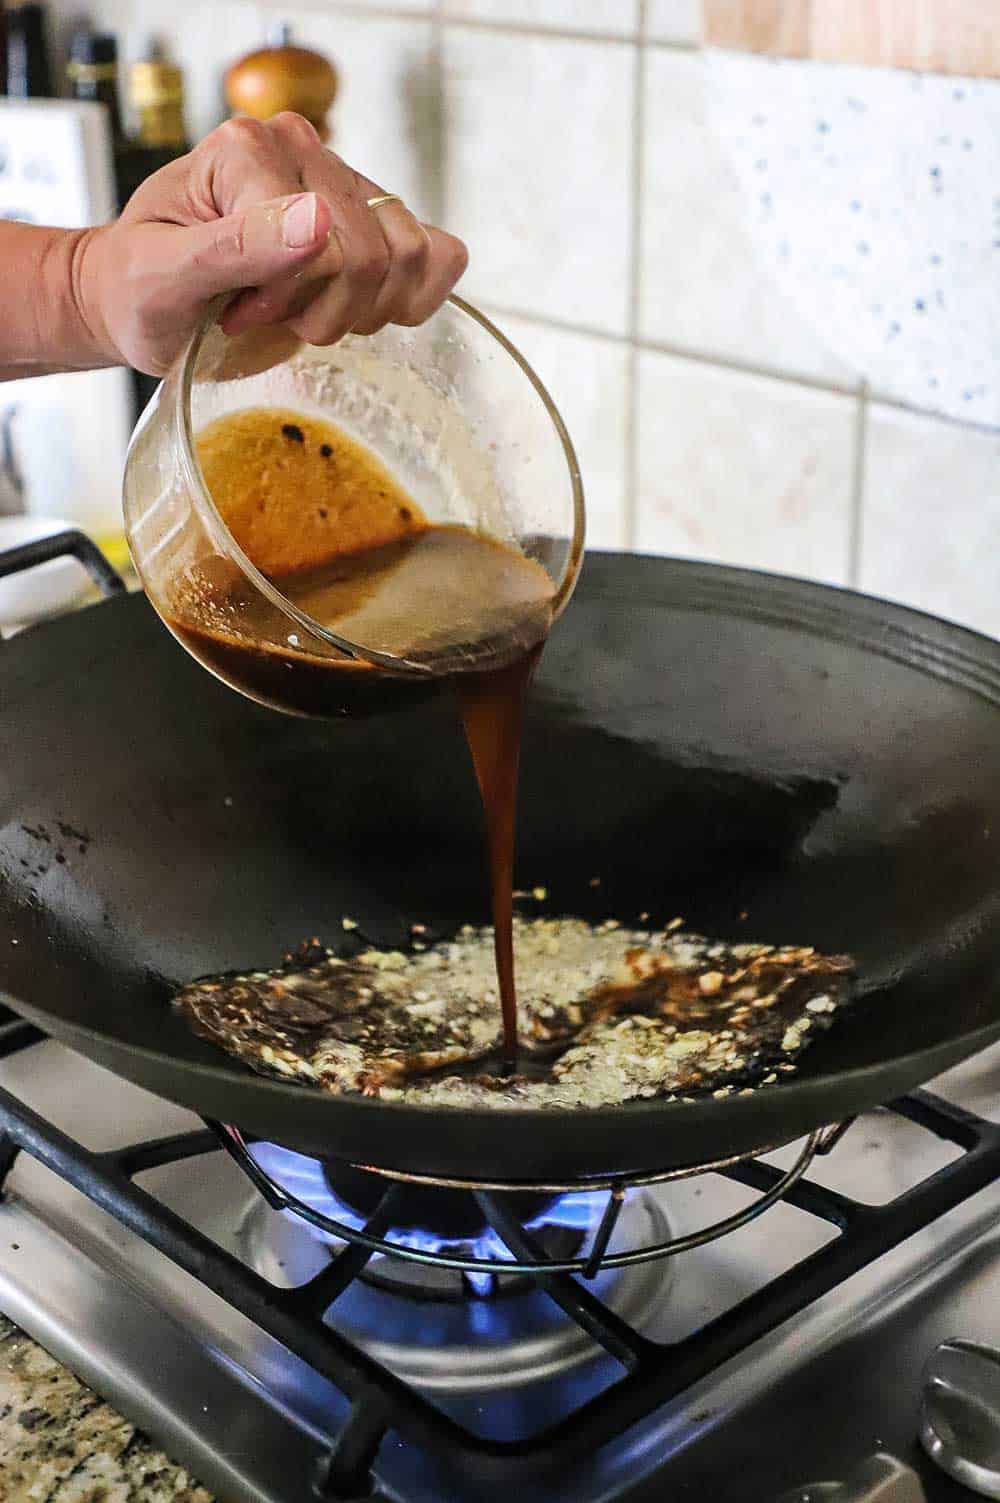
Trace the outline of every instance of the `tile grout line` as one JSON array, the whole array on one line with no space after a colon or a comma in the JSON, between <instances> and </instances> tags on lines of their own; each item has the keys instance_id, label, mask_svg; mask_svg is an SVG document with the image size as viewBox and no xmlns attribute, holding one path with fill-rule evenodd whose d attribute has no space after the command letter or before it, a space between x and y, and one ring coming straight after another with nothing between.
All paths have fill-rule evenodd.
<instances>
[{"instance_id":1,"label":"tile grout line","mask_svg":"<svg viewBox=\"0 0 1000 1503\"><path fill-rule=\"evenodd\" d=\"M529 22L505 21L449 13L445 0L444 11L449 24L470 30L516 34L531 38L549 38L559 41L588 41L600 44L609 43L620 46L634 45L641 31L589 31L572 27L549 27Z\"/></svg>"},{"instance_id":2,"label":"tile grout line","mask_svg":"<svg viewBox=\"0 0 1000 1503\"><path fill-rule=\"evenodd\" d=\"M447 23L467 30L516 35L531 38L549 38L559 41L588 41L600 44L609 43L618 46L628 46L635 43L638 32L597 30L591 31L571 26L561 27L550 27L532 22L496 20L460 14L449 9L448 0L444 0L442 11Z\"/></svg>"},{"instance_id":3,"label":"tile grout line","mask_svg":"<svg viewBox=\"0 0 1000 1503\"><path fill-rule=\"evenodd\" d=\"M638 43L657 50L688 52L698 51L702 45L698 40L645 37L641 2L639 21L634 31L585 30L572 27L552 27L526 22L496 20L463 15L449 11L446 0L411 9L392 5L390 0L382 5L365 3L361 0L297 0L306 9L356 16L389 19L419 19L437 18L451 25L468 29L537 38L551 38L558 41L581 41L628 46ZM281 10L280 0L259 0L264 11Z\"/></svg>"},{"instance_id":4,"label":"tile grout line","mask_svg":"<svg viewBox=\"0 0 1000 1503\"><path fill-rule=\"evenodd\" d=\"M869 391L868 396L869 403L887 407L894 411L902 412L920 418L925 418L964 431L969 431L993 437L1000 438L1000 423L993 423L982 420L960 418L948 413L937 412L932 409L920 407L910 402L888 396L875 395Z\"/></svg>"},{"instance_id":5,"label":"tile grout line","mask_svg":"<svg viewBox=\"0 0 1000 1503\"><path fill-rule=\"evenodd\" d=\"M627 314L627 349L624 396L625 400L624 510L622 520L623 544L626 551L635 551L638 542L640 461L639 456L639 394L640 380L638 343L641 289L641 252L646 70L644 37L646 16L646 0L640 0L637 17L638 32L633 61L633 98L631 152L632 192L631 215L631 240L629 270L629 302Z\"/></svg>"},{"instance_id":6,"label":"tile grout line","mask_svg":"<svg viewBox=\"0 0 1000 1503\"><path fill-rule=\"evenodd\" d=\"M944 413L887 395L873 393L866 383L844 384L684 347L671 342L639 337L638 324L644 97L648 50L697 51L697 43L646 38L646 0L639 0L636 31L630 35L562 30L461 17L449 13L448 0L434 0L426 8L410 9L337 0L328 5L316 0L299 0L306 8L338 12L375 19L429 20L433 29L433 53L439 88L439 144L438 223L447 222L446 134L443 115L444 37L446 26L534 37L613 42L634 47L636 56L632 151L634 179L631 224L630 306L626 330L620 333L488 299L481 300L481 305L502 319L504 314L556 330L627 346L626 383L626 546L633 547L638 494L637 413L639 355L645 351L832 395L854 397L859 403L862 436L867 427L867 409L872 403L965 431L1000 437L1000 424ZM860 513L852 517L851 572L860 567ZM277 0L259 0L255 8L262 20L277 8Z\"/></svg>"},{"instance_id":7,"label":"tile grout line","mask_svg":"<svg viewBox=\"0 0 1000 1503\"><path fill-rule=\"evenodd\" d=\"M448 12L445 0L445 16L449 23L472 30L488 31L568 41L587 41L625 46L638 44L658 50L692 53L702 50L703 44L700 40L645 36L645 0L639 0L638 18L634 30L622 31L586 30L570 26L554 27L520 21L507 21L469 16ZM350 4L350 0L334 0L338 4Z\"/></svg>"},{"instance_id":8,"label":"tile grout line","mask_svg":"<svg viewBox=\"0 0 1000 1503\"><path fill-rule=\"evenodd\" d=\"M388 0L383 4L369 4L362 0L296 0L302 8L326 13L333 12L353 16L419 20L437 17L451 25L471 30L573 41L588 41L628 46L637 40L639 32L588 30L572 27L550 27L530 22L507 21L469 16L450 11L446 0L428 0L427 4L410 8L393 4ZM265 10L281 10L280 0L260 0ZM685 46L690 44L667 44Z\"/></svg>"},{"instance_id":9,"label":"tile grout line","mask_svg":"<svg viewBox=\"0 0 1000 1503\"><path fill-rule=\"evenodd\" d=\"M295 0L295 9L322 16L339 16L377 21L410 21L417 23L431 21L436 17L437 3L429 3L423 7L411 9L403 6L366 4L363 0L353 3L349 0ZM273 19L280 16L290 8L280 0L256 0L256 7L263 16Z\"/></svg>"},{"instance_id":10,"label":"tile grout line","mask_svg":"<svg viewBox=\"0 0 1000 1503\"><path fill-rule=\"evenodd\" d=\"M334 15L378 21L393 20L411 21L417 23L436 20L441 8L437 0L419 7L411 8L391 4L377 5L368 4L361 0L351 4L351 0L296 0L296 8L325 16ZM257 0L257 8L265 15L288 10L279 0Z\"/></svg>"},{"instance_id":11,"label":"tile grout line","mask_svg":"<svg viewBox=\"0 0 1000 1503\"><path fill-rule=\"evenodd\" d=\"M437 142L436 140L438 177L435 207L435 222L442 227L446 227L447 215L447 132L445 124L445 67L444 62L445 40L445 29L444 0L436 0L432 16L433 37L432 44L433 65L436 73Z\"/></svg>"},{"instance_id":12,"label":"tile grout line","mask_svg":"<svg viewBox=\"0 0 1000 1503\"><path fill-rule=\"evenodd\" d=\"M738 359L705 352L666 342L634 335L627 331L620 333L485 298L482 304L499 314L526 320L557 331L579 334L616 344L633 343L641 351L664 354L674 358L710 365L739 374L764 378L839 395L856 396L858 384L846 385L775 368L759 366Z\"/></svg>"},{"instance_id":13,"label":"tile grout line","mask_svg":"<svg viewBox=\"0 0 1000 1503\"><path fill-rule=\"evenodd\" d=\"M740 375L755 376L833 395L856 396L859 389L859 382L842 383L818 377L795 373L785 368L759 366L739 358L703 352L665 341L639 338L638 342L641 348L652 352L711 366Z\"/></svg>"},{"instance_id":14,"label":"tile grout line","mask_svg":"<svg viewBox=\"0 0 1000 1503\"><path fill-rule=\"evenodd\" d=\"M556 331L582 335L614 344L633 343L639 351L663 354L673 358L711 366L723 370L838 396L857 397L862 383L846 385L775 368L760 366L733 358L705 352L662 341L640 337L633 339L626 333L619 333L484 298L481 305L500 319L504 316L521 319ZM869 390L867 396L869 402L966 431L1000 437L1000 423L960 417Z\"/></svg>"},{"instance_id":15,"label":"tile grout line","mask_svg":"<svg viewBox=\"0 0 1000 1503\"><path fill-rule=\"evenodd\" d=\"M493 310L497 315L526 320L553 331L582 335L614 344L623 344L629 342L629 335L625 332L618 333L590 325L578 323L571 319L566 319L498 301L488 297L476 300L486 311Z\"/></svg>"},{"instance_id":16,"label":"tile grout line","mask_svg":"<svg viewBox=\"0 0 1000 1503\"><path fill-rule=\"evenodd\" d=\"M853 589L860 589L862 561L864 509L864 482L865 476L869 397L867 383L863 383L858 394L854 442L855 447L852 467L848 540L848 586Z\"/></svg>"}]
</instances>

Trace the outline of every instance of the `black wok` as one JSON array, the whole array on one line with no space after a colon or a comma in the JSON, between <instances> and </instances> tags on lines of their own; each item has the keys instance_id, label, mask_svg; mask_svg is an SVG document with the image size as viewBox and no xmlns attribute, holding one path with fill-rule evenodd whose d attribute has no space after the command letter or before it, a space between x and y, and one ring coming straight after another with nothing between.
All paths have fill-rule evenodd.
<instances>
[{"instance_id":1,"label":"black wok","mask_svg":"<svg viewBox=\"0 0 1000 1503\"><path fill-rule=\"evenodd\" d=\"M302 938L341 939L341 916L356 918L369 942L399 945L416 919L438 930L487 917L480 811L456 714L444 698L376 720L325 725L263 712L216 682L178 648L142 597L120 598L26 633L0 648L3 757L0 791L0 984L11 1006L101 1065L197 1111L298 1148L408 1171L503 1181L651 1171L759 1148L897 1096L1000 1035L1000 646L952 626L856 595L762 575L674 562L594 556L544 656L525 735L519 881L548 887L550 912L665 920L676 913L709 934L809 944L855 955L860 973L853 1004L781 1085L743 1097L571 1113L463 1111L333 1097L256 1076L189 1033L167 1004L174 985L210 971L270 965Z\"/></svg>"}]
</instances>

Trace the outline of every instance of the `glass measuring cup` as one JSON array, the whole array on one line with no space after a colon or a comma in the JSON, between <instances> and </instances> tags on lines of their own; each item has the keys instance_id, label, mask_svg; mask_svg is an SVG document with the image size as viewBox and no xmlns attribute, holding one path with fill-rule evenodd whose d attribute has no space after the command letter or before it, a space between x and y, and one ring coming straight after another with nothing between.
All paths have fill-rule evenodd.
<instances>
[{"instance_id":1,"label":"glass measuring cup","mask_svg":"<svg viewBox=\"0 0 1000 1503\"><path fill-rule=\"evenodd\" d=\"M512 547L543 567L552 582L551 619L557 618L573 591L583 554L584 506L579 468L566 428L544 386L509 341L478 311L454 296L420 328L388 327L375 336L349 336L333 347L313 347L278 329L252 330L231 340L217 327L215 310L193 337L146 409L132 437L125 468L124 503L127 536L135 565L152 604L176 636L210 671L250 698L292 713L326 713L331 665L352 671L337 675L341 710L372 709L433 685L433 680L492 665L474 643L456 642L418 661L361 641L349 640L306 613L254 565L227 528L205 485L195 445L197 434L218 417L243 409L272 407L328 420L373 451L412 496L431 524L458 524ZM226 636L244 644L232 651L222 639L189 630L199 583L227 592ZM262 639L281 645L286 657L248 652L245 644Z\"/></svg>"}]
</instances>

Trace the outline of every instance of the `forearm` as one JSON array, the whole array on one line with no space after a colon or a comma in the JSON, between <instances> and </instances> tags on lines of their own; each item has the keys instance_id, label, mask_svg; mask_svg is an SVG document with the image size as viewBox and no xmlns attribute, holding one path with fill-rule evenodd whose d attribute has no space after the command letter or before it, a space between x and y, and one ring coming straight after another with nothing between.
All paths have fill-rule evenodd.
<instances>
[{"instance_id":1,"label":"forearm","mask_svg":"<svg viewBox=\"0 0 1000 1503\"><path fill-rule=\"evenodd\" d=\"M0 380L113 365L118 362L87 321L81 287L84 258L93 231L56 229L4 222L0 226Z\"/></svg>"}]
</instances>

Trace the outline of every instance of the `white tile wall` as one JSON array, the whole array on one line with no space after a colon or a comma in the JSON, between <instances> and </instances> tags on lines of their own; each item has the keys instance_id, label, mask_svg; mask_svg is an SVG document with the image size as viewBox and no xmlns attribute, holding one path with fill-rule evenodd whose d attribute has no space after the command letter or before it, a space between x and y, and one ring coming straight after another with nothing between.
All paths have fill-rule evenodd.
<instances>
[{"instance_id":1,"label":"white tile wall","mask_svg":"<svg viewBox=\"0 0 1000 1503\"><path fill-rule=\"evenodd\" d=\"M645 13L645 34L651 40L680 44L693 45L701 40L702 31L701 0L646 0Z\"/></svg>"},{"instance_id":2,"label":"white tile wall","mask_svg":"<svg viewBox=\"0 0 1000 1503\"><path fill-rule=\"evenodd\" d=\"M639 0L443 0L446 16L496 23L505 23L585 33L600 33L614 35L633 35L637 28L639 16Z\"/></svg>"},{"instance_id":3,"label":"white tile wall","mask_svg":"<svg viewBox=\"0 0 1000 1503\"><path fill-rule=\"evenodd\" d=\"M164 8L160 0L137 0L126 56L130 58L141 54L151 34L167 33L172 57L184 69L186 117L191 138L197 140L225 118L228 112L222 89L222 75L228 65L247 52L264 44L270 17L262 7L239 0L212 0L212 4L197 4L187 0L171 5L169 23L164 21Z\"/></svg>"},{"instance_id":4,"label":"white tile wall","mask_svg":"<svg viewBox=\"0 0 1000 1503\"><path fill-rule=\"evenodd\" d=\"M713 52L705 54L711 116L744 189L744 216L759 249L789 294L842 358L861 370L873 395L970 422L1000 424L1000 224L996 192L1000 179L1000 81L927 75L895 70Z\"/></svg>"},{"instance_id":5,"label":"white tile wall","mask_svg":"<svg viewBox=\"0 0 1000 1503\"><path fill-rule=\"evenodd\" d=\"M628 322L632 200L633 48L618 44L500 33L448 24L444 38L444 80L446 151L446 207L449 225L468 240L472 256L467 286L473 298L624 335Z\"/></svg>"},{"instance_id":6,"label":"white tile wall","mask_svg":"<svg viewBox=\"0 0 1000 1503\"><path fill-rule=\"evenodd\" d=\"M650 48L645 61L644 131L642 197L640 335L645 339L738 362L761 370L784 372L848 386L854 378L849 368L837 360L784 294L751 235L743 192L721 142L711 108L710 83L701 54Z\"/></svg>"},{"instance_id":7,"label":"white tile wall","mask_svg":"<svg viewBox=\"0 0 1000 1503\"><path fill-rule=\"evenodd\" d=\"M1000 630L1000 433L974 430L953 422L903 412L877 403L870 407L866 434L861 587L877 595L898 599L998 637Z\"/></svg>"},{"instance_id":8,"label":"white tile wall","mask_svg":"<svg viewBox=\"0 0 1000 1503\"><path fill-rule=\"evenodd\" d=\"M849 566L852 480L857 400L655 352L644 352L639 361L638 547L642 550L760 567L835 583L847 583Z\"/></svg>"},{"instance_id":9,"label":"white tile wall","mask_svg":"<svg viewBox=\"0 0 1000 1503\"><path fill-rule=\"evenodd\" d=\"M913 212L925 227L945 215L946 238L927 247L928 291L893 285L915 317L893 315L906 334L924 330L931 298L959 418L988 417L1000 362L1000 327L993 315L1000 258L1000 190L995 171L1000 82L927 79L875 70L787 65L699 51L701 0L298 0L289 15L275 0L90 0L90 14L123 36L126 58L160 30L185 68L191 126L200 135L222 115L220 73L279 19L290 19L300 39L330 53L342 72L342 92L334 110L335 147L365 172L467 237L473 258L463 291L495 313L551 386L577 444L587 487L591 542L707 557L862 585L1000 634L995 546L1000 505L1000 434L902 411L939 406L944 382L931 383L902 334L892 334L867 368L854 351L859 324L802 295L808 245L818 244L835 271L845 230L821 188L810 197L790 191L800 180L815 190L810 163L842 184L853 255L859 256L854 216L868 216L884 245ZM854 202L847 143L869 188L876 177L863 145L871 121L882 189ZM63 36L79 0L51 0ZM858 452L861 406L868 417L864 454ZM818 305L831 328L826 337L813 326ZM881 402L857 395L862 374Z\"/></svg>"},{"instance_id":10,"label":"white tile wall","mask_svg":"<svg viewBox=\"0 0 1000 1503\"><path fill-rule=\"evenodd\" d=\"M626 544L626 492L628 376L629 352L620 341L558 329L501 313L496 315L497 323L529 361L547 387L563 416L577 449L586 496L588 546L621 550Z\"/></svg>"}]
</instances>

